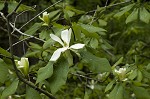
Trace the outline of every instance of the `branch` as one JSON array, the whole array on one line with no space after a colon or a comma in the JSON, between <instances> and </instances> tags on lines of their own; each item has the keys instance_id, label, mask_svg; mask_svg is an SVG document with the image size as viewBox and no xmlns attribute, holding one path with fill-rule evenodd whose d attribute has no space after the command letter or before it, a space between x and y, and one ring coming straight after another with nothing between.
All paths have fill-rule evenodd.
<instances>
[{"instance_id":1,"label":"branch","mask_svg":"<svg viewBox=\"0 0 150 99\"><path fill-rule=\"evenodd\" d=\"M54 6L64 0L59 0L59 1L51 5L39 13L31 19L21 26L19 29L20 30L29 23L37 17L41 15L43 13L50 8Z\"/></svg>"},{"instance_id":2,"label":"branch","mask_svg":"<svg viewBox=\"0 0 150 99\"><path fill-rule=\"evenodd\" d=\"M36 39L40 41L45 42L45 41L41 39L31 35L26 34L21 31L19 30L21 29L18 29L15 27L10 23L9 22L10 26L15 30L13 31L16 31L20 34L24 36L25 36Z\"/></svg>"},{"instance_id":3,"label":"branch","mask_svg":"<svg viewBox=\"0 0 150 99\"><path fill-rule=\"evenodd\" d=\"M11 57L12 63L16 74L20 81L24 82L26 84L36 90L44 94L50 98L52 99L56 99L52 94L48 92L43 90L44 89L41 89L36 86L31 82L24 79L18 71L18 70L15 63L14 58L13 52L13 48L12 44L13 46L12 41L12 37L10 28L10 24L9 19L12 14L9 14L6 19L7 24L7 28L9 37L9 42ZM16 11L19 6L21 3L19 3L15 9L14 11Z\"/></svg>"},{"instance_id":4,"label":"branch","mask_svg":"<svg viewBox=\"0 0 150 99\"><path fill-rule=\"evenodd\" d=\"M6 16L8 18L9 17L14 13L15 13L21 4L23 0L20 0L18 4L14 10L9 14Z\"/></svg>"}]
</instances>

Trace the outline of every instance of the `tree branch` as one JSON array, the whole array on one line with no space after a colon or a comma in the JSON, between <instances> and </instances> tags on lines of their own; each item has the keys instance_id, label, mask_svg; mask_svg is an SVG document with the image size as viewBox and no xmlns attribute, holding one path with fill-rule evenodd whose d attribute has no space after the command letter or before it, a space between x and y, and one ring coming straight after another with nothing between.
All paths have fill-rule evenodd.
<instances>
[{"instance_id":1,"label":"tree branch","mask_svg":"<svg viewBox=\"0 0 150 99\"><path fill-rule=\"evenodd\" d=\"M41 15L43 13L50 8L54 6L64 0L59 0L59 1L51 5L39 13L31 19L21 26L19 29L20 30L29 23L37 17Z\"/></svg>"},{"instance_id":2,"label":"tree branch","mask_svg":"<svg viewBox=\"0 0 150 99\"><path fill-rule=\"evenodd\" d=\"M36 90L40 92L41 93L45 94L47 96L52 99L56 99L52 94L44 90L39 88L32 83L33 82L28 81L22 77L23 76L19 73L14 60L13 49L13 45L12 47L13 43L12 45L12 37L11 32L10 28L11 30L10 26L10 22L9 21L11 16L18 8L21 4L22 0L20 0L20 2L12 13L11 13L6 17L7 27L9 38L9 42L11 57L12 63L16 74L20 81L24 82L26 84Z\"/></svg>"}]
</instances>

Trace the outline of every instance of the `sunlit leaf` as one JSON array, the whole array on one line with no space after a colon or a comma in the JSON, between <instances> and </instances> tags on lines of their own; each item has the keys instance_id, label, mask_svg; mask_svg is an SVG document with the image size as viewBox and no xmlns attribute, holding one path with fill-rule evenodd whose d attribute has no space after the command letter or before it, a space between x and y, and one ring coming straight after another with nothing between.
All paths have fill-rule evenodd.
<instances>
[{"instance_id":1,"label":"sunlit leaf","mask_svg":"<svg viewBox=\"0 0 150 99\"><path fill-rule=\"evenodd\" d=\"M46 66L39 69L37 74L38 74L36 83L38 83L52 76L53 72L53 63L51 62L49 62Z\"/></svg>"},{"instance_id":2,"label":"sunlit leaf","mask_svg":"<svg viewBox=\"0 0 150 99\"><path fill-rule=\"evenodd\" d=\"M150 13L144 8L146 7L142 7L141 9L140 7L140 20L148 24L150 19Z\"/></svg>"},{"instance_id":3,"label":"sunlit leaf","mask_svg":"<svg viewBox=\"0 0 150 99\"><path fill-rule=\"evenodd\" d=\"M150 93L148 92L149 91L144 88L142 87L133 86L133 91L137 99L150 99ZM141 93L142 91L142 95Z\"/></svg>"},{"instance_id":4,"label":"sunlit leaf","mask_svg":"<svg viewBox=\"0 0 150 99\"><path fill-rule=\"evenodd\" d=\"M67 77L69 69L69 65L67 61L66 60L62 60L58 62L58 65L57 63L55 69L54 67L54 72L52 76L52 77L49 78L49 86L51 90L51 91L53 94L57 92L61 87L63 85L64 85L67 79Z\"/></svg>"},{"instance_id":5,"label":"sunlit leaf","mask_svg":"<svg viewBox=\"0 0 150 99\"><path fill-rule=\"evenodd\" d=\"M107 59L105 58L100 58L86 51L83 51L80 53L83 61L89 64L89 66L88 66L90 69L91 70L94 72L98 73L101 72L110 72L111 71L111 67Z\"/></svg>"},{"instance_id":6,"label":"sunlit leaf","mask_svg":"<svg viewBox=\"0 0 150 99\"><path fill-rule=\"evenodd\" d=\"M138 16L138 10L140 9L135 8L132 13L128 16L126 20L126 24L133 21L137 20Z\"/></svg>"},{"instance_id":7,"label":"sunlit leaf","mask_svg":"<svg viewBox=\"0 0 150 99\"><path fill-rule=\"evenodd\" d=\"M0 60L0 82L3 83L6 81L8 74L8 70L7 65L1 58Z\"/></svg>"},{"instance_id":8,"label":"sunlit leaf","mask_svg":"<svg viewBox=\"0 0 150 99\"><path fill-rule=\"evenodd\" d=\"M6 88L2 93L1 99L6 99L7 96L14 94L18 86L19 80L17 79L15 79L10 86L6 87Z\"/></svg>"},{"instance_id":9,"label":"sunlit leaf","mask_svg":"<svg viewBox=\"0 0 150 99\"><path fill-rule=\"evenodd\" d=\"M26 95L25 99L42 99L39 93L34 89L30 87L27 87Z\"/></svg>"},{"instance_id":10,"label":"sunlit leaf","mask_svg":"<svg viewBox=\"0 0 150 99\"><path fill-rule=\"evenodd\" d=\"M105 91L105 92L109 91L113 86L115 82L115 80L113 80L106 86Z\"/></svg>"},{"instance_id":11,"label":"sunlit leaf","mask_svg":"<svg viewBox=\"0 0 150 99\"><path fill-rule=\"evenodd\" d=\"M117 83L112 91L111 91L109 95L109 99L123 99L123 94L124 90L122 85L119 83L118 84Z\"/></svg>"}]
</instances>

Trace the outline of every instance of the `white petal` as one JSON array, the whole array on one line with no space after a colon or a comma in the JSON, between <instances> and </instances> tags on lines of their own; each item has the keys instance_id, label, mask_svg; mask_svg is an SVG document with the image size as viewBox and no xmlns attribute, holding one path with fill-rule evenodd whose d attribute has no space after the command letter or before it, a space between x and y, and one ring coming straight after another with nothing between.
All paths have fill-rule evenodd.
<instances>
[{"instance_id":1,"label":"white petal","mask_svg":"<svg viewBox=\"0 0 150 99\"><path fill-rule=\"evenodd\" d=\"M79 44L75 44L71 46L70 47L70 48L75 49L80 49L84 47L85 45L86 44L81 44L77 43Z\"/></svg>"},{"instance_id":2,"label":"white petal","mask_svg":"<svg viewBox=\"0 0 150 99\"><path fill-rule=\"evenodd\" d=\"M50 36L54 41L59 42L63 47L64 45L61 39L57 36L53 34L50 34Z\"/></svg>"},{"instance_id":3,"label":"white petal","mask_svg":"<svg viewBox=\"0 0 150 99\"><path fill-rule=\"evenodd\" d=\"M60 48L56 50L53 54L50 60L51 61L55 61L60 57L61 53L65 51L66 50L68 49L66 48Z\"/></svg>"},{"instance_id":4,"label":"white petal","mask_svg":"<svg viewBox=\"0 0 150 99\"><path fill-rule=\"evenodd\" d=\"M71 34L72 30L70 29L68 30L67 28L65 31L64 29L61 33L61 37L63 41L67 44L68 47L70 42L71 36Z\"/></svg>"}]
</instances>

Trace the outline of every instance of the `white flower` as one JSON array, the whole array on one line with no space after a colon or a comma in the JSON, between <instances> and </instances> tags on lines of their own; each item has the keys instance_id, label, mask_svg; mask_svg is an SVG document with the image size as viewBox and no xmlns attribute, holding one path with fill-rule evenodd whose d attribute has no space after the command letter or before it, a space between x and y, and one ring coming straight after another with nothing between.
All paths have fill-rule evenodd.
<instances>
[{"instance_id":1,"label":"white flower","mask_svg":"<svg viewBox=\"0 0 150 99\"><path fill-rule=\"evenodd\" d=\"M22 70L21 71L24 75L28 75L29 69L29 63L28 58L22 57L20 61L16 60L15 61L18 69Z\"/></svg>"},{"instance_id":2,"label":"white flower","mask_svg":"<svg viewBox=\"0 0 150 99\"><path fill-rule=\"evenodd\" d=\"M65 31L64 29L61 33L61 39L57 36L53 34L50 34L50 37L55 41L61 44L63 47L56 50L53 54L50 60L51 61L55 61L60 57L61 53L69 49L80 49L84 47L86 45L84 44L80 44L80 43L72 45L73 46L69 46L71 37L72 30L70 29L68 30L67 28Z\"/></svg>"},{"instance_id":3,"label":"white flower","mask_svg":"<svg viewBox=\"0 0 150 99\"><path fill-rule=\"evenodd\" d=\"M119 70L114 69L116 70L115 71L118 75L122 74L126 74L126 68L119 68Z\"/></svg>"},{"instance_id":4,"label":"white flower","mask_svg":"<svg viewBox=\"0 0 150 99\"><path fill-rule=\"evenodd\" d=\"M50 21L49 17L49 13L45 12L44 11L42 18L40 15L39 18L44 22L46 22L42 25L48 25Z\"/></svg>"},{"instance_id":5,"label":"white flower","mask_svg":"<svg viewBox=\"0 0 150 99\"><path fill-rule=\"evenodd\" d=\"M120 80L123 81L129 80L126 78L126 68L119 68L119 70L115 69L114 72L118 75Z\"/></svg>"}]
</instances>

